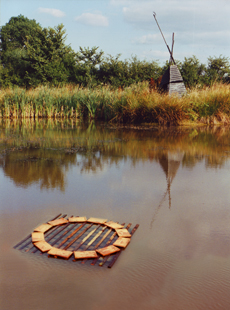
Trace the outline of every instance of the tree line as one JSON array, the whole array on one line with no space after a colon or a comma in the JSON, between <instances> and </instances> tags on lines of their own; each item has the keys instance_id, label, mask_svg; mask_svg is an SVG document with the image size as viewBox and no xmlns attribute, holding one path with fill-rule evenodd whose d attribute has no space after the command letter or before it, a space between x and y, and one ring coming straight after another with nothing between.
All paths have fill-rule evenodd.
<instances>
[{"instance_id":1,"label":"tree line","mask_svg":"<svg viewBox=\"0 0 230 310\"><path fill-rule=\"evenodd\" d=\"M85 48L79 47L79 51L75 52L71 47L65 44L66 34L63 24L54 27L42 28L40 24L21 15L10 19L8 23L1 27L0 34L0 87L6 87L17 86L29 88L36 87L41 84L46 84L54 86L58 86L70 83L76 84L86 87L92 87L100 85L110 85L115 88L128 86L142 81L159 80L169 65L168 61L161 67L157 61L152 61L140 60L135 56L125 60L120 59L121 55L104 55L104 51L99 51L99 47ZM184 62L176 61L187 88L208 86L221 81L225 83L230 83L230 65L228 57L221 56L217 57L208 57L206 65L201 63L195 56L184 58Z\"/></svg>"}]
</instances>

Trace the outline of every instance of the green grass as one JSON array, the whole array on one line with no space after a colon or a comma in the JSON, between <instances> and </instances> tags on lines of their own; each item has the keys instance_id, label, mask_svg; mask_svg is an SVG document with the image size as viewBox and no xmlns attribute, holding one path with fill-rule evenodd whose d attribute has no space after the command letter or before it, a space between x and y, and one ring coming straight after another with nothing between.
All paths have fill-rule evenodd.
<instances>
[{"instance_id":1,"label":"green grass","mask_svg":"<svg viewBox=\"0 0 230 310\"><path fill-rule=\"evenodd\" d=\"M125 123L158 123L162 125L176 125L186 122L200 122L208 124L223 123L230 124L230 85L217 84L209 88L189 90L185 96L181 97L162 94L156 91L150 92L148 82L133 85L122 90L120 89L114 90L107 86L103 86L92 89L71 85L67 85L59 88L55 87L40 86L34 89L28 90L20 88L11 88L0 90L0 117L5 118L48 118L61 119L74 118L85 119L85 118L105 121Z\"/></svg>"}]
</instances>

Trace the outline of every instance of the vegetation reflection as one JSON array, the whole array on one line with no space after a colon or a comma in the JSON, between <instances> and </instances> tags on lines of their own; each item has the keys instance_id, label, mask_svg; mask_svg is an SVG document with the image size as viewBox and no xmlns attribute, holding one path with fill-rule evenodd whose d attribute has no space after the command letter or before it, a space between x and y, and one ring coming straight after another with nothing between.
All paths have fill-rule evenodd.
<instances>
[{"instance_id":1,"label":"vegetation reflection","mask_svg":"<svg viewBox=\"0 0 230 310\"><path fill-rule=\"evenodd\" d=\"M28 186L33 183L39 183L41 189L56 188L65 191L65 172L69 167L74 165L79 167L81 173L97 173L103 170L105 166L118 165L121 161L130 160L133 166L140 161L155 161L159 163L166 174L167 184L167 190L165 196L169 195L169 206L170 204L170 186L180 164L191 169L199 162L204 160L207 167L215 168L223 166L230 154L230 130L224 127L208 129L203 127L191 128L177 128L169 129L149 127L122 128L109 126L104 124L96 124L92 122L88 124L71 121L31 120L14 121L6 120L1 122L0 131L0 166L6 175L12 179L17 186Z\"/></svg>"}]
</instances>

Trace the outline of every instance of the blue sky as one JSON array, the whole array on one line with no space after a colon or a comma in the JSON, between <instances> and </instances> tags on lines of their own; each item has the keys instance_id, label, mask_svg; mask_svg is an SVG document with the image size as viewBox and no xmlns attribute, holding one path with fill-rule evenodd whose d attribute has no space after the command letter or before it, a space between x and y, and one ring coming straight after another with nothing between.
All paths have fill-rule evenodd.
<instances>
[{"instance_id":1,"label":"blue sky","mask_svg":"<svg viewBox=\"0 0 230 310\"><path fill-rule=\"evenodd\" d=\"M79 51L79 46L84 47L99 46L99 50L103 50L105 54L115 56L120 53L122 59L128 59L135 55L140 59L149 61L158 60L161 65L169 58L169 54L153 16L153 10L157 15L157 19L165 36L167 43L171 47L172 32L175 32L174 59L183 61L184 57L196 56L202 63L206 63L208 56L230 56L230 0L224 0L110 0L48 0L44 1L36 0L0 0L0 25L5 25L12 16L17 16L21 14L30 19L34 19L44 27L54 27L63 22L67 35L66 44L70 44L75 51Z\"/></svg>"}]
</instances>

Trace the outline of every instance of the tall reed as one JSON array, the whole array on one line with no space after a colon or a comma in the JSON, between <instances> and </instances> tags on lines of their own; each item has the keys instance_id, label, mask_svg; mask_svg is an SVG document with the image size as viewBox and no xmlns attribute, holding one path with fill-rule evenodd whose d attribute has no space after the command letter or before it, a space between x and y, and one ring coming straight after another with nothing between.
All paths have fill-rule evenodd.
<instances>
[{"instance_id":1,"label":"tall reed","mask_svg":"<svg viewBox=\"0 0 230 310\"><path fill-rule=\"evenodd\" d=\"M0 92L0 117L5 118L32 118L36 119L41 118L55 118L59 119L76 118L84 119L85 118L124 123L129 122L140 123L140 122L165 124L173 124L177 125L184 121L197 121L209 124L219 122L226 123L230 123L230 85L216 84L209 88L189 90L185 96L179 97L176 95L171 96L154 91L150 91L148 82L138 83L122 89L113 89L108 86L102 86L94 88L84 88L74 85L68 85L61 87L56 87L40 86L34 89L27 90L20 88L14 88L2 89Z\"/></svg>"}]
</instances>

